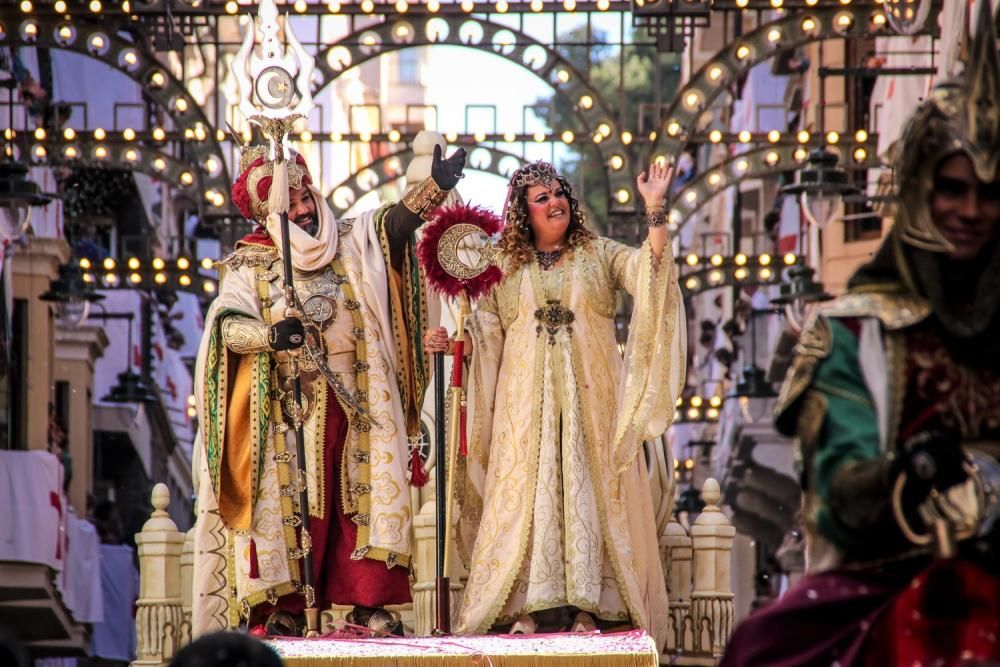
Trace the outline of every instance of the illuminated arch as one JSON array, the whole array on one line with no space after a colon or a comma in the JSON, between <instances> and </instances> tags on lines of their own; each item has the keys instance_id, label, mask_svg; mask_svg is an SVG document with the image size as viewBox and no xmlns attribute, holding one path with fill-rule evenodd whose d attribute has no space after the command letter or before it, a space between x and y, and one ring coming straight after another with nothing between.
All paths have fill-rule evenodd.
<instances>
[{"instance_id":1,"label":"illuminated arch","mask_svg":"<svg viewBox=\"0 0 1000 667\"><path fill-rule=\"evenodd\" d=\"M880 5L858 8L849 6L815 8L787 14L738 38L721 50L694 74L680 91L666 113L650 155L679 156L696 128L699 117L709 108L716 97L748 72L751 67L770 58L778 52L799 47L812 42L835 38L853 38L874 36L888 32L884 27L884 11ZM925 25L936 26L937 22L932 16Z\"/></svg>"},{"instance_id":2,"label":"illuminated arch","mask_svg":"<svg viewBox=\"0 0 1000 667\"><path fill-rule=\"evenodd\" d=\"M362 197L369 192L405 177L405 167L414 157L412 149L408 147L395 153L381 157L366 167L352 174L331 189L326 199L336 216L341 216ZM473 148L470 152L466 168L485 173L489 173L508 179L511 172L526 161L524 157L494 148L484 146Z\"/></svg>"},{"instance_id":3,"label":"illuminated arch","mask_svg":"<svg viewBox=\"0 0 1000 667\"><path fill-rule=\"evenodd\" d=\"M141 142L105 141L95 141L90 135L70 141L55 141L48 139L42 142L32 141L30 147L43 146L47 154L40 158L32 152L26 156L28 162L35 166L81 166L127 170L142 173L181 189L190 187L183 174L189 173L193 180L195 171L187 163L157 149L155 145ZM218 169L224 168L224 163L218 161ZM77 154L68 154L71 149Z\"/></svg>"},{"instance_id":4,"label":"illuminated arch","mask_svg":"<svg viewBox=\"0 0 1000 667\"><path fill-rule=\"evenodd\" d=\"M176 79L164 65L131 42L125 41L113 32L98 25L80 24L54 16L21 15L16 8L0 12L0 45L9 46L15 45L47 48L80 54L105 64L133 80L165 111L180 131L200 124L205 130L205 141L186 141L194 164L187 164L172 157L166 170L154 174L159 178L178 184L185 191L217 192L223 198L218 206L211 204L212 213L231 213L229 202L229 176L222 150L215 136L215 130L198 104L180 81ZM165 155L155 146L136 141L135 147L143 152L143 157L153 154ZM204 166L213 157L219 166L215 173L209 173ZM185 184L182 175L186 170L194 176L190 184ZM191 197L200 203L205 199L199 195ZM126 168L142 171L132 164L126 164Z\"/></svg>"},{"instance_id":5,"label":"illuminated arch","mask_svg":"<svg viewBox=\"0 0 1000 667\"><path fill-rule=\"evenodd\" d=\"M817 140L810 144L798 145L783 144L759 147L726 159L707 168L673 195L669 221L673 230L680 229L703 207L730 188L745 180L773 176L791 169L796 169L805 162L809 150L820 147ZM883 162L874 154L877 137L871 137L868 143L844 144L840 146L840 162L843 167L868 168L883 166ZM853 159L854 150L862 147L866 149L865 158L861 163Z\"/></svg>"},{"instance_id":6,"label":"illuminated arch","mask_svg":"<svg viewBox=\"0 0 1000 667\"><path fill-rule=\"evenodd\" d=\"M602 125L606 125L608 132L600 142L593 142L603 162L609 200L609 212L633 210L637 195L630 170L631 155L603 97L570 61L549 46L513 28L471 16L409 16L393 19L361 29L330 45L316 56L317 73L313 92L314 96L347 70L386 53L419 46L450 45L480 50L501 57L534 74L553 87L554 91L566 99L588 134L578 141L591 141ZM627 200L623 202L616 198L621 191L627 193Z\"/></svg>"}]
</instances>

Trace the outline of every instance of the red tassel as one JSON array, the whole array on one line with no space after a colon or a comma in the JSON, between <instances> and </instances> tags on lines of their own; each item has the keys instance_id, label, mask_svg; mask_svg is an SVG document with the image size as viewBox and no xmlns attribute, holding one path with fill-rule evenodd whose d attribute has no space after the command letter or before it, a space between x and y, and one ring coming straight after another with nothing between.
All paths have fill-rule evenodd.
<instances>
[{"instance_id":1,"label":"red tassel","mask_svg":"<svg viewBox=\"0 0 1000 667\"><path fill-rule=\"evenodd\" d=\"M56 534L55 557L58 561L62 559L62 542L61 538L62 518L63 513L60 495L54 491L50 493L50 503L57 511L59 515L59 525L56 526Z\"/></svg>"},{"instance_id":2,"label":"red tassel","mask_svg":"<svg viewBox=\"0 0 1000 667\"><path fill-rule=\"evenodd\" d=\"M258 558L256 545L254 539L251 537L249 541L249 556L250 560L249 569L249 579L260 579Z\"/></svg>"},{"instance_id":3,"label":"red tassel","mask_svg":"<svg viewBox=\"0 0 1000 667\"><path fill-rule=\"evenodd\" d=\"M452 372L452 380L451 387L461 387L463 380L464 340L456 340L454 344L454 348Z\"/></svg>"},{"instance_id":4,"label":"red tassel","mask_svg":"<svg viewBox=\"0 0 1000 667\"><path fill-rule=\"evenodd\" d=\"M463 404L460 411L460 441L459 454L464 457L468 457L467 430L467 411L463 400Z\"/></svg>"},{"instance_id":5,"label":"red tassel","mask_svg":"<svg viewBox=\"0 0 1000 667\"><path fill-rule=\"evenodd\" d=\"M418 446L412 446L410 450L410 484L415 487L419 488L425 486L429 480L429 476L424 468L423 463Z\"/></svg>"}]
</instances>

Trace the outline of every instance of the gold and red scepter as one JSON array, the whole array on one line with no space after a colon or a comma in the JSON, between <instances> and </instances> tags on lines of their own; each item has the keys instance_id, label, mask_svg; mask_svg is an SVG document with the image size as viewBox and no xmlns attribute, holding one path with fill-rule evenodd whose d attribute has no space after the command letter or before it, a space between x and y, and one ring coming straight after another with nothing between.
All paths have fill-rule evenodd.
<instances>
[{"instance_id":1,"label":"gold and red scepter","mask_svg":"<svg viewBox=\"0 0 1000 667\"><path fill-rule=\"evenodd\" d=\"M447 299L457 300L459 304L449 400L446 443L445 428L444 353L435 353L435 443L437 454L436 486L437 556L435 584L436 612L435 634L451 634L450 591L450 553L456 458L459 453L466 456L465 437L465 396L462 386L465 320L471 313L470 302L486 293L503 278L502 272L493 262L495 253L489 239L500 232L502 225L500 218L485 208L466 205L458 205L441 209L423 229L417 252L427 280L432 289Z\"/></svg>"},{"instance_id":2,"label":"gold and red scepter","mask_svg":"<svg viewBox=\"0 0 1000 667\"><path fill-rule=\"evenodd\" d=\"M249 15L244 39L231 64L231 70L239 89L239 110L249 123L259 126L270 144L269 158L272 164L272 180L268 200L268 214L280 215L280 238L284 277L285 317L300 317L296 304L293 276L288 213L289 203L287 161L290 157L287 146L287 138L297 120L304 118L314 107L310 86L315 63L296 38L286 14L284 29L290 49L286 50L279 38L278 10L273 0L261 0L258 11L259 27L262 37L259 55L255 50L257 24ZM319 627L312 568L312 550L309 515L308 488L306 481L302 397L298 358L299 350L288 351L294 403L292 418L296 441L295 474L292 484L298 490L298 513L294 516L299 524L299 546L290 550L290 556L300 560L302 589L305 602L306 636L317 636Z\"/></svg>"}]
</instances>

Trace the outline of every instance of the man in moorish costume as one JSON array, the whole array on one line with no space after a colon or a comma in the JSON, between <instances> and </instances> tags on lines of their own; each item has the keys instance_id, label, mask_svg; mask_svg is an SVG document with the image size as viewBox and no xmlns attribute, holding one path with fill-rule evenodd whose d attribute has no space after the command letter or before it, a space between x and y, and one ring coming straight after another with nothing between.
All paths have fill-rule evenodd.
<instances>
[{"instance_id":1,"label":"man in moorish costume","mask_svg":"<svg viewBox=\"0 0 1000 667\"><path fill-rule=\"evenodd\" d=\"M782 599L749 618L733 635L723 665L950 665L1000 659L997 637L1000 591L997 513L1000 441L1000 143L1000 64L987 2L983 4L972 54L961 78L938 85L907 123L896 165L898 199L895 224L875 257L852 277L847 294L824 306L805 327L777 406L777 429L799 440L809 575ZM975 492L980 483L987 491L985 500Z\"/></svg>"},{"instance_id":2,"label":"man in moorish costume","mask_svg":"<svg viewBox=\"0 0 1000 667\"><path fill-rule=\"evenodd\" d=\"M377 628L393 625L383 606L410 602L411 510L407 484L408 438L419 434L419 416L427 375L424 353L414 342L437 314L427 299L412 249L413 234L463 176L464 150L443 161L440 146L434 149L431 177L408 189L402 201L338 222L315 187L301 155L288 162L290 240L296 295L303 320L285 317L279 216L267 213L272 167L262 147L244 151L231 196L245 217L259 224L221 263L220 293L208 313L196 369L196 392L201 430L195 461L198 499L195 546L193 634L245 624L258 631L285 628L304 607L300 572L301 554L297 533L294 439L286 443L294 405L289 378L289 352L300 348L306 462L314 585L317 606L354 605L351 621Z\"/></svg>"}]
</instances>

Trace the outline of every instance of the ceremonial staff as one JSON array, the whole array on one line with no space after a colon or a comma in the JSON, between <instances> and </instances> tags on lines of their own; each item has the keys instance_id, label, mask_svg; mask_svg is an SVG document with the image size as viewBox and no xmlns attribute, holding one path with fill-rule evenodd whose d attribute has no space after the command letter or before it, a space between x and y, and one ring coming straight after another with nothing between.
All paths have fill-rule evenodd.
<instances>
[{"instance_id":1,"label":"ceremonial staff","mask_svg":"<svg viewBox=\"0 0 1000 667\"><path fill-rule=\"evenodd\" d=\"M437 634L451 634L449 567L452 535L452 511L457 455L466 456L465 431L465 394L462 386L465 322L470 313L470 301L486 293L502 279L502 273L495 263L495 252L489 239L500 232L503 223L496 215L483 208L460 205L441 209L425 228L418 249L418 255L428 282L433 289L444 297L457 300L459 307L449 400L447 431L445 418L444 353L435 353L435 397L436 425L437 561L435 586Z\"/></svg>"},{"instance_id":2,"label":"ceremonial staff","mask_svg":"<svg viewBox=\"0 0 1000 667\"><path fill-rule=\"evenodd\" d=\"M290 48L288 53L279 39L278 11L273 0L261 0L258 11L262 38L259 54L255 52L255 21L249 15L243 43L232 61L231 69L239 88L239 110L249 123L259 126L269 143L272 178L268 200L268 215L280 215L280 239L284 278L285 318L300 318L294 286L288 214L289 202L287 161L290 157L286 144L287 138L296 121L305 117L314 107L310 89L314 61L296 38L286 14L285 32ZM295 475L292 485L298 491L298 513L294 516L299 526L299 546L289 552L289 557L300 561L302 591L305 601L306 636L317 636L319 627L312 568L312 543L310 531L308 489L306 480L301 381L299 367L299 349L288 351L293 402L284 404L286 413L291 417L296 443Z\"/></svg>"},{"instance_id":3,"label":"ceremonial staff","mask_svg":"<svg viewBox=\"0 0 1000 667\"><path fill-rule=\"evenodd\" d=\"M435 605L436 613L434 630L436 634L450 634L450 582L445 568L446 550L446 532L445 523L447 498L441 491L446 488L446 477L445 453L447 446L447 440L443 422L443 417L446 409L444 352L434 352L435 415L437 422L435 429L436 472L435 476L436 490L436 554Z\"/></svg>"}]
</instances>

